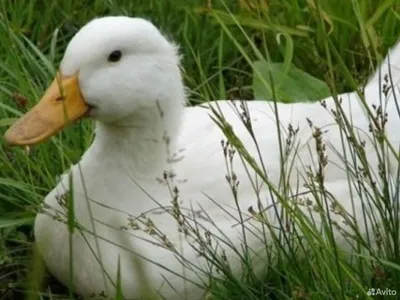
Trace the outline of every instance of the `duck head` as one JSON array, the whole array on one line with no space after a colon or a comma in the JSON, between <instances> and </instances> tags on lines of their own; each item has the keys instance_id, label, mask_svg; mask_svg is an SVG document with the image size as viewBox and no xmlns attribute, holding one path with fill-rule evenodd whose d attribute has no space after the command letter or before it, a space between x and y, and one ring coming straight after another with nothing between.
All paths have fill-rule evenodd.
<instances>
[{"instance_id":1,"label":"duck head","mask_svg":"<svg viewBox=\"0 0 400 300\"><path fill-rule=\"evenodd\" d=\"M30 145L39 143L54 135L70 123L89 116L104 124L121 125L141 115L158 110L161 115L170 114L170 119L179 118L185 97L179 66L179 59L176 46L167 40L153 24L143 19L124 17L105 17L91 21L79 30L68 45L55 78L40 100L32 109L9 128L5 135L6 141L12 145Z\"/></svg>"}]
</instances>

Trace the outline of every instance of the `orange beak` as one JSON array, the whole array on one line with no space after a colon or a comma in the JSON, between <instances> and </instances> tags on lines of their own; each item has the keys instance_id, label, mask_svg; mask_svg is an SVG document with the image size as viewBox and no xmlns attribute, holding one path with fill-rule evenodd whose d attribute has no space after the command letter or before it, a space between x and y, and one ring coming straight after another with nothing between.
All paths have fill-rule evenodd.
<instances>
[{"instance_id":1,"label":"orange beak","mask_svg":"<svg viewBox=\"0 0 400 300\"><path fill-rule=\"evenodd\" d=\"M11 146L25 146L39 143L51 137L61 130L69 124L83 117L89 109L89 105L84 100L79 87L78 78L78 74L68 77L62 77L58 72L56 77L39 102L28 112L18 120L9 128L5 134L5 139Z\"/></svg>"}]
</instances>

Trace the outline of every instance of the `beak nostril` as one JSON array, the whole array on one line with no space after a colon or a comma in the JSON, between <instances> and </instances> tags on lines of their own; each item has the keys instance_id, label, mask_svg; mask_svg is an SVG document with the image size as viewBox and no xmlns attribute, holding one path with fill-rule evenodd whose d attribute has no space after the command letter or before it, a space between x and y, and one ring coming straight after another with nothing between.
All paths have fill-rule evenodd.
<instances>
[{"instance_id":1,"label":"beak nostril","mask_svg":"<svg viewBox=\"0 0 400 300\"><path fill-rule=\"evenodd\" d=\"M64 101L65 100L65 96L61 95L57 97L56 100L58 102Z\"/></svg>"}]
</instances>

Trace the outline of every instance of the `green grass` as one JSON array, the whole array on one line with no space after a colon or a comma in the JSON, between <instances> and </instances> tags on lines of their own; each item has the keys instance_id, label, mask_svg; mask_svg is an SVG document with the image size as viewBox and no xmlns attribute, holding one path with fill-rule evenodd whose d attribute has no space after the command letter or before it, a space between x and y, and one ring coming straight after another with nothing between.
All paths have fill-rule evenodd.
<instances>
[{"instance_id":1,"label":"green grass","mask_svg":"<svg viewBox=\"0 0 400 300\"><path fill-rule=\"evenodd\" d=\"M189 99L192 104L219 99L251 99L255 96L289 102L304 96L312 101L327 93L334 94L354 90L363 84L378 62L400 36L400 2L396 0L373 1L369 0L338 1L341 5L329 0L233 0L227 1L173 0L169 1L147 0L95 0L89 5L82 1L38 1L32 0L20 1L0 0L0 135L19 116L35 103L50 81L67 43L74 33L90 19L97 16L123 14L151 19L165 33L181 45L185 82L192 92ZM292 210L292 215L312 246L308 248L302 247L301 242L291 243L286 250L279 247L282 237L278 236L275 254L263 280L256 279L250 269L241 279L227 275L225 280L212 279L212 299L348 299L365 298L368 287L382 285L396 289L400 294L400 255L393 245L375 253L364 253L349 259L336 252L331 240L326 242L302 214ZM47 143L33 149L29 153L21 149L8 149L0 138L0 299L37 299L43 270L32 249L33 240L32 229L33 218L43 198L54 186L58 176L72 163L76 163L92 140L92 124L86 121L69 128ZM48 288L43 289L43 299L56 299L57 292L66 300L69 291L54 283L51 296ZM218 122L240 154L247 158L246 151L224 125L223 119ZM386 223L387 238L395 240L398 217ZM269 75L265 71L269 67L280 81L270 84ZM296 82L306 79L313 84L307 90ZM285 203L285 188L276 192L276 197ZM260 166L252 165L266 182L265 174ZM315 186L315 198L324 197ZM307 255L300 260L297 256L299 252ZM291 94L285 93L285 88L291 89ZM352 129L343 128L348 135ZM360 244L365 241L359 236ZM310 179L310 184L318 184Z\"/></svg>"}]
</instances>

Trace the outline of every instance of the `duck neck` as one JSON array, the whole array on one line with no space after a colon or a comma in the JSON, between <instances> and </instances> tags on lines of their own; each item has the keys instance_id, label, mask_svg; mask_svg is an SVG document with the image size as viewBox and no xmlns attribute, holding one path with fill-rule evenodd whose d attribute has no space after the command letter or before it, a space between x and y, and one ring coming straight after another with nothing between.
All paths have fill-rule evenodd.
<instances>
[{"instance_id":1,"label":"duck neck","mask_svg":"<svg viewBox=\"0 0 400 300\"><path fill-rule=\"evenodd\" d=\"M96 136L92 146L88 153L91 158L96 160L97 164L102 163L105 169L118 168L126 171L130 174L142 177L157 175L162 175L162 172L170 169L169 164L176 148L176 142L183 106L179 109L175 108L172 112L164 111L161 114L159 109L145 109L137 112L129 117L119 121L118 124L108 124L97 121L96 128Z\"/></svg>"}]
</instances>

